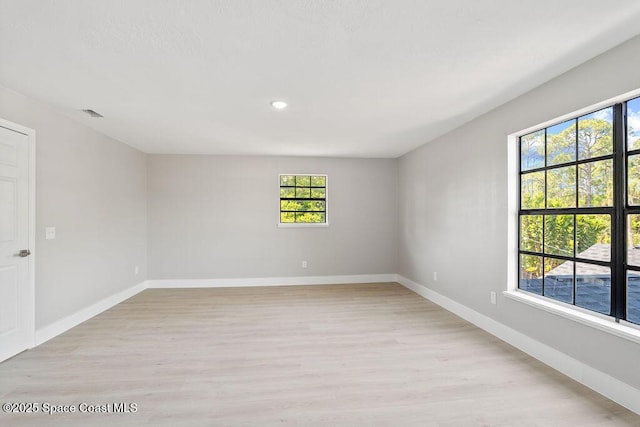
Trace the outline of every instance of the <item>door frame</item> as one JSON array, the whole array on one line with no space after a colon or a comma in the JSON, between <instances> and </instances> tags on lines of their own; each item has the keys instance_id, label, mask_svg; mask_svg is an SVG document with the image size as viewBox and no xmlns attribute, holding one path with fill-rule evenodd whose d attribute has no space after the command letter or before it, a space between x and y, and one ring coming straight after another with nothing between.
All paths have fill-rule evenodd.
<instances>
[{"instance_id":1,"label":"door frame","mask_svg":"<svg viewBox=\"0 0 640 427\"><path fill-rule=\"evenodd\" d=\"M0 118L0 126L27 136L28 152L28 235L28 243L31 254L27 259L28 278L26 286L28 287L28 305L24 308L28 311L23 318L28 319L27 328L27 349L35 347L35 331L36 327L35 316L35 269L37 253L36 246L36 159L36 132L35 130L7 120Z\"/></svg>"}]
</instances>

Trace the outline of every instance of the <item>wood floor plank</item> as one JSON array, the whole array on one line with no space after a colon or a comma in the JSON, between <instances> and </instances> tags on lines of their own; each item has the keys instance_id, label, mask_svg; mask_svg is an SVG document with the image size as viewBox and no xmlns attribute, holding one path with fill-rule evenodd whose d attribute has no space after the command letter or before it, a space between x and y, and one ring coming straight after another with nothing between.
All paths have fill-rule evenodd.
<instances>
[{"instance_id":1,"label":"wood floor plank","mask_svg":"<svg viewBox=\"0 0 640 427\"><path fill-rule=\"evenodd\" d=\"M366 426L640 426L640 417L557 372L395 283L376 284L209 289L149 289L50 341L0 364L0 402L31 402L73 405L88 404L137 403L136 413L12 414L0 413L0 425L23 426L103 426L115 423L125 426Z\"/></svg>"}]
</instances>

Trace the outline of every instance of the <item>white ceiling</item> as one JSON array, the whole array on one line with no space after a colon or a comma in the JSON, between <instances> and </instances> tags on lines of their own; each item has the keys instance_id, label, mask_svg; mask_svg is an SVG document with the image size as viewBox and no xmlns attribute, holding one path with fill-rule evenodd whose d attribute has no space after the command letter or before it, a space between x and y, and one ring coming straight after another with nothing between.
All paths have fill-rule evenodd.
<instances>
[{"instance_id":1,"label":"white ceiling","mask_svg":"<svg viewBox=\"0 0 640 427\"><path fill-rule=\"evenodd\" d=\"M0 0L0 84L56 107L71 118L148 153L170 153L396 157L521 94L604 51L640 33L640 2L636 0L268 0ZM268 105L273 99L285 99L290 107L278 112ZM79 110L90 108L106 116L102 119L90 118Z\"/></svg>"}]
</instances>

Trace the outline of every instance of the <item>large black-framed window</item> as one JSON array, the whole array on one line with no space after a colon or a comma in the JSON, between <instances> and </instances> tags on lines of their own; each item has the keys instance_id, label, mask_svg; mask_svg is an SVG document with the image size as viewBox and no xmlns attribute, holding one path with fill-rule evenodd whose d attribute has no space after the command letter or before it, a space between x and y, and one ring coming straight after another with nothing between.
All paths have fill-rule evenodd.
<instances>
[{"instance_id":1,"label":"large black-framed window","mask_svg":"<svg viewBox=\"0 0 640 427\"><path fill-rule=\"evenodd\" d=\"M519 206L518 213L519 289L626 321L640 324L640 97L549 126L519 137Z\"/></svg>"},{"instance_id":2,"label":"large black-framed window","mask_svg":"<svg viewBox=\"0 0 640 427\"><path fill-rule=\"evenodd\" d=\"M279 174L280 190L280 224L327 224L327 175L317 175L311 174L305 175Z\"/></svg>"}]
</instances>

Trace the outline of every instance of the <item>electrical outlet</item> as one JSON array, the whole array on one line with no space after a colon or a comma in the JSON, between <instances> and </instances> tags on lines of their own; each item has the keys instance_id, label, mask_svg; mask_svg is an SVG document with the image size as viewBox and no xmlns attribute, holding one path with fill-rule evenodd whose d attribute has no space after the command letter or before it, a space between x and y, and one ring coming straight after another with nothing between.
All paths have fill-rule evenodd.
<instances>
[{"instance_id":1,"label":"electrical outlet","mask_svg":"<svg viewBox=\"0 0 640 427\"><path fill-rule=\"evenodd\" d=\"M136 275L140 274L139 273L139 266L135 266L134 273Z\"/></svg>"},{"instance_id":2,"label":"electrical outlet","mask_svg":"<svg viewBox=\"0 0 640 427\"><path fill-rule=\"evenodd\" d=\"M306 269L308 267L308 263L305 259L304 261L303 259L301 267Z\"/></svg>"},{"instance_id":3,"label":"electrical outlet","mask_svg":"<svg viewBox=\"0 0 640 427\"><path fill-rule=\"evenodd\" d=\"M433 272L433 280L436 281L437 281L437 272Z\"/></svg>"},{"instance_id":4,"label":"electrical outlet","mask_svg":"<svg viewBox=\"0 0 640 427\"><path fill-rule=\"evenodd\" d=\"M56 228L54 227L46 227L45 230L45 239L48 240L55 239L56 237Z\"/></svg>"},{"instance_id":5,"label":"electrical outlet","mask_svg":"<svg viewBox=\"0 0 640 427\"><path fill-rule=\"evenodd\" d=\"M491 293L490 291L490 298L491 304L496 305L497 303L497 296L496 292L492 291Z\"/></svg>"}]
</instances>

